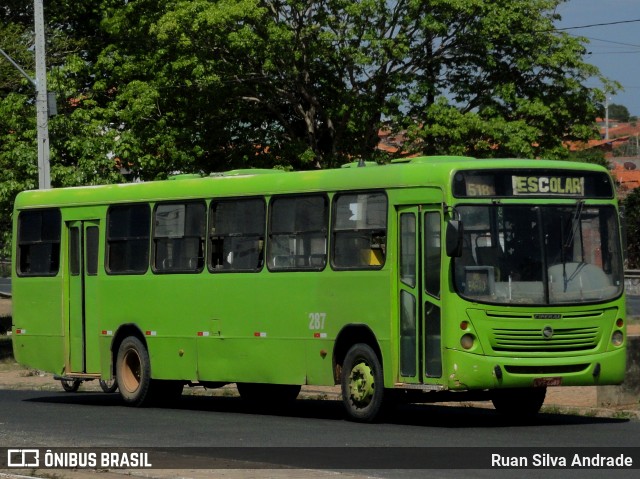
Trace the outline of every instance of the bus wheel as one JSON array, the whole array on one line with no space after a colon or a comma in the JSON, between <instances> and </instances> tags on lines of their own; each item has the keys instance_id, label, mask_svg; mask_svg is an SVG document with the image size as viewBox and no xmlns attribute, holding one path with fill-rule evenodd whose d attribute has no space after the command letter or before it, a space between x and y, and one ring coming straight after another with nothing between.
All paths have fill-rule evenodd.
<instances>
[{"instance_id":1,"label":"bus wheel","mask_svg":"<svg viewBox=\"0 0 640 479\"><path fill-rule=\"evenodd\" d=\"M351 419L363 422L372 422L380 412L384 401L385 394L382 367L377 356L371 347L366 344L360 343L353 346L348 352L344 361L341 378L342 400L347 413Z\"/></svg>"},{"instance_id":2,"label":"bus wheel","mask_svg":"<svg viewBox=\"0 0 640 479\"><path fill-rule=\"evenodd\" d=\"M140 340L133 335L124 339L119 348L116 363L116 380L122 397L127 404L134 406L141 406L146 402L151 388L151 375L149 354L146 348Z\"/></svg>"},{"instance_id":3,"label":"bus wheel","mask_svg":"<svg viewBox=\"0 0 640 479\"><path fill-rule=\"evenodd\" d=\"M78 390L82 380L75 379L62 379L61 382L62 388L63 386L64 391L69 392L75 392Z\"/></svg>"},{"instance_id":4,"label":"bus wheel","mask_svg":"<svg viewBox=\"0 0 640 479\"><path fill-rule=\"evenodd\" d=\"M111 379L106 381L101 379L99 381L100 386L104 393L113 393L118 389L117 380L114 378Z\"/></svg>"},{"instance_id":5,"label":"bus wheel","mask_svg":"<svg viewBox=\"0 0 640 479\"><path fill-rule=\"evenodd\" d=\"M497 389L492 392L492 402L496 410L502 414L512 417L530 417L534 416L538 413L544 402L546 394L546 387L541 387L537 388Z\"/></svg>"}]
</instances>

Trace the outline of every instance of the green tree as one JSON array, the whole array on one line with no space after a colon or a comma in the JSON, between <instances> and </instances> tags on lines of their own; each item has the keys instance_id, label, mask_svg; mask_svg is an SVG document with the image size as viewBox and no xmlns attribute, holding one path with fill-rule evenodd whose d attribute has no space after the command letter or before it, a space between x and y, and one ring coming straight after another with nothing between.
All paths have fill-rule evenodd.
<instances>
[{"instance_id":1,"label":"green tree","mask_svg":"<svg viewBox=\"0 0 640 479\"><path fill-rule=\"evenodd\" d=\"M598 104L604 99L602 92L588 89L584 84L587 78L600 76L596 68L584 62L586 39L574 37L554 30L555 8L560 2L553 0L500 0L488 2L460 0L448 3L450 11L456 11L454 18L439 25L439 30L448 33L432 40L434 57L441 60L430 69L431 74L422 80L412 98L410 113L413 124L409 127L413 138L424 143L417 146L428 153L458 152L483 157L539 157L564 158L567 154L562 141L588 139L596 133L593 126Z\"/></svg>"},{"instance_id":2,"label":"green tree","mask_svg":"<svg viewBox=\"0 0 640 479\"><path fill-rule=\"evenodd\" d=\"M33 100L33 86L2 56L0 60L0 257L7 256L11 233L11 212L15 195L23 189L37 187L37 158L35 138L35 110L32 106ZM0 47L15 61L27 69L33 66L33 60L28 51L29 31L19 22L0 21ZM11 6L0 7L0 18L4 20L2 12ZM25 113L33 111L33 117Z\"/></svg>"},{"instance_id":3,"label":"green tree","mask_svg":"<svg viewBox=\"0 0 640 479\"><path fill-rule=\"evenodd\" d=\"M589 149L580 150L572 152L569 152L567 159L571 161L581 162L588 163L597 164L606 168L609 169L610 167L609 161L606 159L604 151L600 149L596 148L591 148Z\"/></svg>"},{"instance_id":4,"label":"green tree","mask_svg":"<svg viewBox=\"0 0 640 479\"><path fill-rule=\"evenodd\" d=\"M631 269L640 269L640 241L637 240L640 238L640 188L634 188L621 203L624 205L626 226L627 246L626 251L627 261L626 268Z\"/></svg>"},{"instance_id":5,"label":"green tree","mask_svg":"<svg viewBox=\"0 0 640 479\"><path fill-rule=\"evenodd\" d=\"M630 121L630 115L629 111L626 106L617 104L611 104L608 106L609 114L609 118L622 122L626 122Z\"/></svg>"},{"instance_id":6,"label":"green tree","mask_svg":"<svg viewBox=\"0 0 640 479\"><path fill-rule=\"evenodd\" d=\"M556 7L564 0L109 0L82 1L60 0L45 5L50 90L57 92L59 115L50 119L52 183L60 186L161 178L175 171L204 173L246 167L314 168L335 166L359 157L384 161L389 157L376 149L380 127L405 135L407 140L396 155L409 152L470 154L476 156L567 157L562 141L588 138L594 134L593 120L604 97L600 91L583 86L589 77L601 79L610 93L618 86L600 78L597 69L584 62L585 40L554 30ZM36 185L35 117L32 86L0 58L0 203L5 227L15 192ZM5 0L0 8L0 43L28 72L33 72L32 38L33 18L31 2Z\"/></svg>"},{"instance_id":7,"label":"green tree","mask_svg":"<svg viewBox=\"0 0 640 479\"><path fill-rule=\"evenodd\" d=\"M584 80L599 73L583 61L584 40L554 30L555 8L562 0L397 0L393 2L377 0L150 0L75 2L65 0L47 6L50 42L51 84L61 96L61 118L52 119L53 170L54 184L98 181L104 174L112 182L114 173L102 161L105 151L115 156L134 176L149 179L162 177L172 171L208 171L248 166L314 167L335 165L356 157L377 157L378 129L408 130L406 150L428 153L464 153L482 156L565 156L562 140L588 138L600 93L583 86ZM13 0L6 10L14 23L26 27L30 9ZM75 168L78 161L87 161L86 173Z\"/></svg>"},{"instance_id":8,"label":"green tree","mask_svg":"<svg viewBox=\"0 0 640 479\"><path fill-rule=\"evenodd\" d=\"M73 100L89 89L92 82L90 64L91 52L88 46L96 44L89 34L97 24L95 16L87 15L87 3L61 2L46 5L47 33L47 59L49 88L58 94L58 116L50 119L51 169L53 186L64 186L123 181L112 160L104 155L109 151L103 141L105 128L98 109L90 108L83 117L76 113L77 107ZM38 184L35 99L35 88L14 66L0 56L0 256L8 256L11 231L11 213L15 196L22 190L36 188ZM31 77L35 79L33 47L33 3L19 0L5 0L0 7L0 45Z\"/></svg>"}]
</instances>

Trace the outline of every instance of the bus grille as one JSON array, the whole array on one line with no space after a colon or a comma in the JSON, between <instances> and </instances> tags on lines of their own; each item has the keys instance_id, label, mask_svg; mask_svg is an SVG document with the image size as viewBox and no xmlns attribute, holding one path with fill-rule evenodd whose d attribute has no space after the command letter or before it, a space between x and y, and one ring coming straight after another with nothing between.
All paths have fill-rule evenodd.
<instances>
[{"instance_id":1,"label":"bus grille","mask_svg":"<svg viewBox=\"0 0 640 479\"><path fill-rule=\"evenodd\" d=\"M587 370L590 364L586 363L586 364L565 365L545 366L521 366L505 365L504 367L507 372L513 374L531 374L540 375L559 374L557 375L582 372Z\"/></svg>"},{"instance_id":2,"label":"bus grille","mask_svg":"<svg viewBox=\"0 0 640 479\"><path fill-rule=\"evenodd\" d=\"M552 337L548 339L543 336L542 328L538 328L518 329L496 328L492 330L491 345L493 350L497 352L515 352L519 353L528 352L534 353L545 352L566 352L590 350L596 348L599 340L599 327L554 329Z\"/></svg>"}]
</instances>

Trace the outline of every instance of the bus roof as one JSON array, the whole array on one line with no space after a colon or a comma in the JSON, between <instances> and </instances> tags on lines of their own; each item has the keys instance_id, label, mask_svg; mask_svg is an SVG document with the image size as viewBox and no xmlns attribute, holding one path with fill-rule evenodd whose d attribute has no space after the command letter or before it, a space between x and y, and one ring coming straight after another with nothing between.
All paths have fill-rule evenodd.
<instances>
[{"instance_id":1,"label":"bus roof","mask_svg":"<svg viewBox=\"0 0 640 479\"><path fill-rule=\"evenodd\" d=\"M57 205L66 206L132 202L190 198L229 197L327 191L340 191L425 186L443 187L450 185L453 174L459 170L536 169L590 171L607 172L604 168L594 164L548 160L514 159L480 159L458 156L436 156L396 160L388 165L374 166L368 161L365 167L357 167L357 163L350 164L346 167L334 169L292 172L284 172L280 170L235 170L203 177L191 174L179 175L171 180L24 191L16 197L15 209Z\"/></svg>"}]
</instances>

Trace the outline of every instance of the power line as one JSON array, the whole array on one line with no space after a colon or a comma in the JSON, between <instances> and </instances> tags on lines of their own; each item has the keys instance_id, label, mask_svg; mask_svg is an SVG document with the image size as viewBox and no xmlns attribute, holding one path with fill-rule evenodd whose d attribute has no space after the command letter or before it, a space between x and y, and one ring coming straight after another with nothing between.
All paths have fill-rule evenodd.
<instances>
[{"instance_id":1,"label":"power line","mask_svg":"<svg viewBox=\"0 0 640 479\"><path fill-rule=\"evenodd\" d=\"M635 47L640 48L640 45L638 44L627 43L608 40L592 37L585 36L584 38L586 38L593 41L596 41L618 45ZM576 35L575 35L569 34L573 36L578 36Z\"/></svg>"},{"instance_id":2,"label":"power line","mask_svg":"<svg viewBox=\"0 0 640 479\"><path fill-rule=\"evenodd\" d=\"M589 28L601 26L618 25L618 24L635 23L640 22L640 19L636 19L632 20L628 20L612 22L600 23L584 25L571 27L557 28L554 30L558 31L562 31L578 29Z\"/></svg>"},{"instance_id":3,"label":"power line","mask_svg":"<svg viewBox=\"0 0 640 479\"><path fill-rule=\"evenodd\" d=\"M612 51L611 51L589 52L589 55L600 55L605 54L609 55L622 54L640 54L640 50L632 51L616 51L614 50Z\"/></svg>"}]
</instances>

